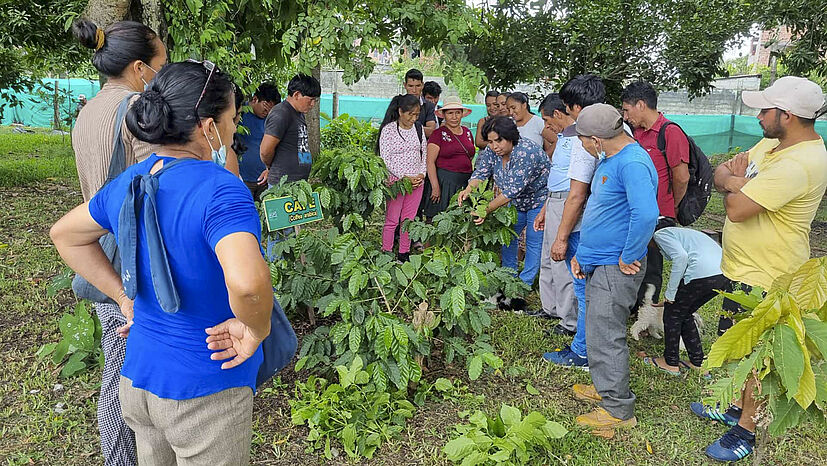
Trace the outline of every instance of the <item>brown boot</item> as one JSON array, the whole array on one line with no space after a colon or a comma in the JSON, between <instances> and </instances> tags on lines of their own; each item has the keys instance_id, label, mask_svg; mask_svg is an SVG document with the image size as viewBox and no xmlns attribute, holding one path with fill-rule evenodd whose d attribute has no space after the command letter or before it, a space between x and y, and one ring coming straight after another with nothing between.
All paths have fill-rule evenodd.
<instances>
[{"instance_id":1,"label":"brown boot","mask_svg":"<svg viewBox=\"0 0 827 466\"><path fill-rule=\"evenodd\" d=\"M599 407L587 414L581 415L576 418L576 423L579 425L590 428L603 430L607 429L624 428L630 428L636 426L637 422L635 417L626 420L622 420L614 417L603 408Z\"/></svg>"},{"instance_id":2,"label":"brown boot","mask_svg":"<svg viewBox=\"0 0 827 466\"><path fill-rule=\"evenodd\" d=\"M598 394L593 384L588 385L580 384L575 384L573 387L573 391L576 398L583 401L594 403L598 403L602 401L602 397Z\"/></svg>"}]
</instances>

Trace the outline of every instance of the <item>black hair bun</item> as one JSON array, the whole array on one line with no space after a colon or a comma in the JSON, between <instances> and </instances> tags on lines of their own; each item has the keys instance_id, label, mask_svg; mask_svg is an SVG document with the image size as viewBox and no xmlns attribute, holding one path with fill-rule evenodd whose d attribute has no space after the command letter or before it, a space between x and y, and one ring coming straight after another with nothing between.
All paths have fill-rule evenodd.
<instances>
[{"instance_id":1,"label":"black hair bun","mask_svg":"<svg viewBox=\"0 0 827 466\"><path fill-rule=\"evenodd\" d=\"M73 34L83 46L95 50L97 47L97 34L98 26L91 20L84 18L80 18L73 22L72 29Z\"/></svg>"},{"instance_id":2,"label":"black hair bun","mask_svg":"<svg viewBox=\"0 0 827 466\"><path fill-rule=\"evenodd\" d=\"M138 99L134 102L126 116L127 126L134 136L143 141L155 144L161 144L170 134L175 131L173 121L174 115L171 107L162 94L151 89L142 93Z\"/></svg>"}]
</instances>

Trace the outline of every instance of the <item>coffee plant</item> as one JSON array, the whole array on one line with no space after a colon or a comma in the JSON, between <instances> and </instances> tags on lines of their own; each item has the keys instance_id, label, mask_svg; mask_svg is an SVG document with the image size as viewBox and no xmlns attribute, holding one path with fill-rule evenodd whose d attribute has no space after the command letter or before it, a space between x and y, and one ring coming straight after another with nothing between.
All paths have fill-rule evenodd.
<instances>
[{"instance_id":1,"label":"coffee plant","mask_svg":"<svg viewBox=\"0 0 827 466\"><path fill-rule=\"evenodd\" d=\"M374 148L378 134L378 128L376 128L368 121L362 121L347 114L343 114L333 119L323 114L321 117L327 121L327 125L321 129L321 146L327 149L342 149L355 148L363 151L372 152Z\"/></svg>"},{"instance_id":2,"label":"coffee plant","mask_svg":"<svg viewBox=\"0 0 827 466\"><path fill-rule=\"evenodd\" d=\"M481 182L470 194L463 206L458 206L457 201L458 193L453 196L446 210L434 216L431 223L422 220L406 221L404 227L409 233L412 240L465 252L475 249L489 251L498 255L501 246L508 243L517 236L512 227L517 222L517 210L512 206L503 206L486 216L486 209L495 196L493 191L487 189L487 182ZM476 225L473 221L472 212L487 219L480 225Z\"/></svg>"},{"instance_id":3,"label":"coffee plant","mask_svg":"<svg viewBox=\"0 0 827 466\"><path fill-rule=\"evenodd\" d=\"M309 452L323 449L325 458L332 460L331 437L339 441L350 459L371 458L384 441L397 436L404 428L408 419L414 415L415 406L407 400L405 391L390 391L373 383L370 375L365 369L362 361L357 355L348 366L341 365L336 367L339 383L329 383L327 379L310 376L306 382L296 382L296 398L290 401L292 421L296 425L307 425L309 432L307 438Z\"/></svg>"},{"instance_id":4,"label":"coffee plant","mask_svg":"<svg viewBox=\"0 0 827 466\"><path fill-rule=\"evenodd\" d=\"M552 440L564 437L568 432L563 426L556 422L548 420L540 412L534 411L524 416L518 408L503 404L498 415L490 416L482 411L476 411L468 417L468 424L455 425L455 431L459 435L444 446L443 452L451 462L466 465L510 465L545 464L551 459L549 454L553 449Z\"/></svg>"},{"instance_id":5,"label":"coffee plant","mask_svg":"<svg viewBox=\"0 0 827 466\"><path fill-rule=\"evenodd\" d=\"M705 368L715 368L727 364L727 376L715 382L711 387L711 396L705 401L727 407L741 396L741 389L749 378L757 379L759 388L758 399L766 401L759 411L759 425L767 426L771 435L778 435L806 420L825 422L827 410L827 306L827 257L810 259L795 273L782 275L776 279L764 298L761 290L755 290L749 295L742 293L721 293L751 311L748 316L740 320L712 345Z\"/></svg>"}]
</instances>

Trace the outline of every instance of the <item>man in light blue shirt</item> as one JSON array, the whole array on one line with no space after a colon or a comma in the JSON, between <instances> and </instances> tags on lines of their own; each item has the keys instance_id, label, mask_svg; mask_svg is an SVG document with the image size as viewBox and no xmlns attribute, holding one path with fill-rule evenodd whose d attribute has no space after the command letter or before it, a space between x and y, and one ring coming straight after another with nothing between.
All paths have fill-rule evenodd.
<instances>
[{"instance_id":1,"label":"man in light blue shirt","mask_svg":"<svg viewBox=\"0 0 827 466\"><path fill-rule=\"evenodd\" d=\"M578 310L575 295L580 298L567 265L567 261L552 261L551 256L551 247L562 219L562 215L566 199L569 193L571 181L568 175L570 158L573 147L580 144L574 126L574 119L566 113L565 105L556 92L548 95L541 103L538 110L548 128L559 135L552 155L551 166L547 183L548 195L544 208L535 220L534 230L544 230L541 262L539 278L539 292L543 309L536 313L539 317L560 318L560 323L553 329L556 334L574 335L577 327ZM584 300L585 283L581 290ZM580 230L578 225L574 230Z\"/></svg>"},{"instance_id":2,"label":"man in light blue shirt","mask_svg":"<svg viewBox=\"0 0 827 466\"><path fill-rule=\"evenodd\" d=\"M654 241L666 260L672 261L669 281L666 288L663 319L664 327L664 358L654 358L646 362L669 372L679 374L680 366L699 368L703 362L704 354L701 339L693 315L699 308L717 295L716 291L727 288L728 280L722 273L720 266L722 255L722 248L711 238L702 232L688 228L674 227L666 227L655 232ZM682 338L690 360L687 364L679 360L679 346Z\"/></svg>"}]
</instances>

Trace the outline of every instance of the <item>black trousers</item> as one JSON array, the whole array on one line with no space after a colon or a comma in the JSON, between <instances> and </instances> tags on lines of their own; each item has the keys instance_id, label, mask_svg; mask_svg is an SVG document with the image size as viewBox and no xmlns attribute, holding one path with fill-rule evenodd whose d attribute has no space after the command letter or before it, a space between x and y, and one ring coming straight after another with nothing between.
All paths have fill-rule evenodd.
<instances>
[{"instance_id":1,"label":"black trousers","mask_svg":"<svg viewBox=\"0 0 827 466\"><path fill-rule=\"evenodd\" d=\"M674 303L665 304L663 317L664 331L664 358L666 363L671 366L679 366L679 345L682 338L692 365L700 366L703 362L704 354L700 335L694 320L693 313L717 295L716 290L726 289L731 282L721 274L709 277L696 279L687 284L681 283L677 291Z\"/></svg>"},{"instance_id":2,"label":"black trousers","mask_svg":"<svg viewBox=\"0 0 827 466\"><path fill-rule=\"evenodd\" d=\"M733 314L746 312L746 309L744 308L738 303L728 298L724 298L722 305L722 310L729 314ZM740 290L748 294L752 292L752 286L745 283L729 280L726 286L723 290L730 293ZM722 314L719 319L718 332L718 336L722 335L730 328L734 325L734 321L728 314Z\"/></svg>"}]
</instances>

